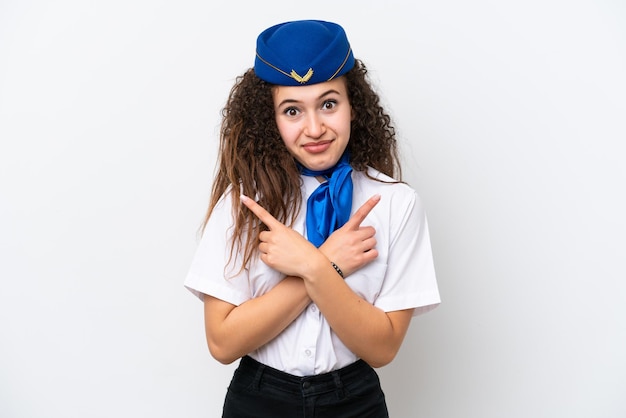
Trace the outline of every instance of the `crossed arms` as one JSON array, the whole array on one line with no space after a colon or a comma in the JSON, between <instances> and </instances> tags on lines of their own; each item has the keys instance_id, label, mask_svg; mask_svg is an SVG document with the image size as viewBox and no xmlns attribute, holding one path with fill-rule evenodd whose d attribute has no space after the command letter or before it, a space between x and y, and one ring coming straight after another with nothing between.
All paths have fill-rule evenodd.
<instances>
[{"instance_id":1,"label":"crossed arms","mask_svg":"<svg viewBox=\"0 0 626 418\"><path fill-rule=\"evenodd\" d=\"M397 353L405 336L413 313L413 309L385 312L358 296L335 270L330 261L335 262L347 276L374 260L379 255L376 249L375 230L370 226L361 226L362 222L381 199L377 194L364 203L344 226L335 231L318 249L297 232L281 223L252 199L242 196L241 201L270 229L260 234L259 252L262 262L286 275L280 283L263 295L249 300L237 306L208 295L204 296L205 331L210 352L215 359L225 364L231 363L275 338L312 302L316 304L335 333L350 350L373 367L381 367L391 362Z\"/></svg>"}]
</instances>

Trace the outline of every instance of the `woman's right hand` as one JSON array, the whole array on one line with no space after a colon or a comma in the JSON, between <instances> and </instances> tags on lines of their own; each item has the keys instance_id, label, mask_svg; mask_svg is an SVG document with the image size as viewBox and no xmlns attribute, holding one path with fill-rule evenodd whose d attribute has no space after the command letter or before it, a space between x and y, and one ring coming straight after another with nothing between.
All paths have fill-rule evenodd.
<instances>
[{"instance_id":1,"label":"woman's right hand","mask_svg":"<svg viewBox=\"0 0 626 418\"><path fill-rule=\"evenodd\" d=\"M375 247L376 243L375 235L376 231L372 226L361 226L361 224L373 208L377 205L380 200L380 195L375 195L366 201L354 214L345 225L333 232L318 249L330 260L338 266L346 277L358 270L372 261L378 256L378 252Z\"/></svg>"}]
</instances>

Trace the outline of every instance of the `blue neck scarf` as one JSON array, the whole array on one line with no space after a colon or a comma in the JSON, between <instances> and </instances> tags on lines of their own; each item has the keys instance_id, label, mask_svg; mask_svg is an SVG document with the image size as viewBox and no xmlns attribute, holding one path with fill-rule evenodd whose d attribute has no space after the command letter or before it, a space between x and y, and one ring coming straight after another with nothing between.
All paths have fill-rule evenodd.
<instances>
[{"instance_id":1,"label":"blue neck scarf","mask_svg":"<svg viewBox=\"0 0 626 418\"><path fill-rule=\"evenodd\" d=\"M299 164L302 175L310 176L322 176L328 180L321 184L309 197L307 203L306 224L308 240L317 247L323 244L330 234L342 226L349 220L352 207L353 184L351 176L352 168L349 163L349 155L346 151L335 166L327 170L319 171L310 170Z\"/></svg>"}]
</instances>

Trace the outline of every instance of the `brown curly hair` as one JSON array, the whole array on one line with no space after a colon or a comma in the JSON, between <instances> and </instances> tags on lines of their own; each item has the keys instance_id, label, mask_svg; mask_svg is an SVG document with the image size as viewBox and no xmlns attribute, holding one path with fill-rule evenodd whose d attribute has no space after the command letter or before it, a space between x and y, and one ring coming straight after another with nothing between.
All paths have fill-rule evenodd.
<instances>
[{"instance_id":1,"label":"brown curly hair","mask_svg":"<svg viewBox=\"0 0 626 418\"><path fill-rule=\"evenodd\" d=\"M216 205L225 193L230 193L232 198L234 225L230 253L231 260L234 251L243 249L243 268L248 265L256 249L259 233L266 227L240 202L239 195L244 194L257 199L260 205L282 223L292 226L302 207L300 172L295 160L287 150L281 138L276 124L272 91L273 86L257 77L252 68L237 78L222 113L218 165L203 229ZM390 117L381 106L379 97L370 84L366 67L361 60L355 60L355 66L344 75L346 81L349 100L355 116L351 123L351 134L348 146L351 164L354 170L367 173L367 167L371 167L399 181L401 176L395 133Z\"/></svg>"}]
</instances>

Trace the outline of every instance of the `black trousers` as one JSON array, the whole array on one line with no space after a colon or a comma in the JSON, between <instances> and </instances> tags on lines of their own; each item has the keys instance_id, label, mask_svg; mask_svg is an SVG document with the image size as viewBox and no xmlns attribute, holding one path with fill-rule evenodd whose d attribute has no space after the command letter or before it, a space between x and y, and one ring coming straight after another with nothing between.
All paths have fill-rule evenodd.
<instances>
[{"instance_id":1,"label":"black trousers","mask_svg":"<svg viewBox=\"0 0 626 418\"><path fill-rule=\"evenodd\" d=\"M228 389L223 410L223 418L379 418L389 418L388 412L378 376L374 369L361 360L339 370L315 376L299 377L274 369L247 356L242 358Z\"/></svg>"}]
</instances>

